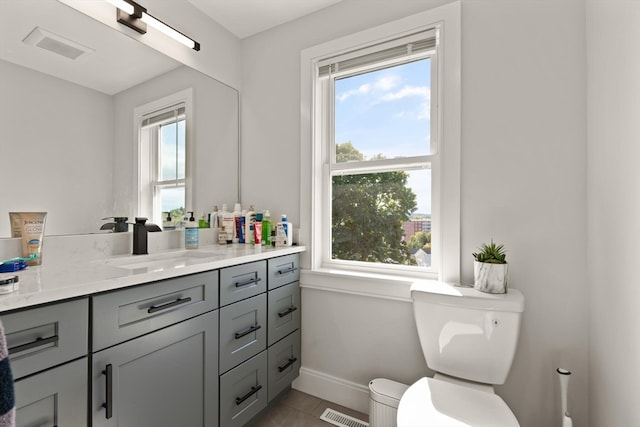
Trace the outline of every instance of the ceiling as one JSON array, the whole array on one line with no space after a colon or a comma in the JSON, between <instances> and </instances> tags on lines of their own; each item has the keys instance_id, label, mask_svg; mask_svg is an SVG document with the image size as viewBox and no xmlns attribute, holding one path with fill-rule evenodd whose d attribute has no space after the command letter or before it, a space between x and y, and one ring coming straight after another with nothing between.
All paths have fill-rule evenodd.
<instances>
[{"instance_id":1,"label":"ceiling","mask_svg":"<svg viewBox=\"0 0 640 427\"><path fill-rule=\"evenodd\" d=\"M187 0L239 38L242 39L327 7L343 0Z\"/></svg>"}]
</instances>

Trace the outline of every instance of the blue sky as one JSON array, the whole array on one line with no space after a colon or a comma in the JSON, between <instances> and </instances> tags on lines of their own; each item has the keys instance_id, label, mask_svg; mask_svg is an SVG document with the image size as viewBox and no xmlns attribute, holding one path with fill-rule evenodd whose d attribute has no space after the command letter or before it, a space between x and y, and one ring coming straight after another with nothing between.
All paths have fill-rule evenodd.
<instances>
[{"instance_id":1,"label":"blue sky","mask_svg":"<svg viewBox=\"0 0 640 427\"><path fill-rule=\"evenodd\" d=\"M402 65L337 80L335 87L335 140L337 144L349 141L368 159L380 153L389 158L430 154L430 69L429 58ZM416 171L411 173L409 184L418 197L418 213L431 213L431 200L430 193L431 181L429 171Z\"/></svg>"}]
</instances>

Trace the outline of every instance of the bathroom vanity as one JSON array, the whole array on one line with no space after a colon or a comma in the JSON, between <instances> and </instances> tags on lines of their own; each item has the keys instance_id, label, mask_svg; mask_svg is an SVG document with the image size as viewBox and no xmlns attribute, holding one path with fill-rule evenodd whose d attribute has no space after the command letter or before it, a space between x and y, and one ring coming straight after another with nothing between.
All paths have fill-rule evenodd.
<instances>
[{"instance_id":1,"label":"bathroom vanity","mask_svg":"<svg viewBox=\"0 0 640 427\"><path fill-rule=\"evenodd\" d=\"M177 251L140 257L125 256L87 262L75 270L44 264L20 274L20 291L0 298L0 316L5 328L15 383L18 425L96 426L242 426L262 410L297 377L300 367L300 321L299 254L305 247L275 249L247 248L242 245L216 246L194 251Z\"/></svg>"}]
</instances>

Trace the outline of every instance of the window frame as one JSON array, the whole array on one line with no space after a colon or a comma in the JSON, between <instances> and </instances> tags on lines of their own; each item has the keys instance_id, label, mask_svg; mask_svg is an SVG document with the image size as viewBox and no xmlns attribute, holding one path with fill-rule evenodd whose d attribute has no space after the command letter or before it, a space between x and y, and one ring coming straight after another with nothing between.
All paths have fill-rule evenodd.
<instances>
[{"instance_id":1,"label":"window frame","mask_svg":"<svg viewBox=\"0 0 640 427\"><path fill-rule=\"evenodd\" d=\"M303 50L301 57L301 198L301 218L311 218L309 226L301 225L300 239L310 247L302 259L302 267L310 271L324 274L354 274L362 276L422 278L455 281L460 281L460 141L461 113L460 98L461 10L460 2L454 2L364 31ZM441 256L432 262L437 273L413 273L404 269L400 271L385 265L380 268L347 267L327 262L327 233L323 232L330 210L326 205L330 200L326 183L330 183L326 154L321 143L322 129L326 129L328 117L314 117L316 102L328 96L316 90L316 72L319 63L328 57L431 29L440 26L438 73L440 80L437 98L439 120L438 159L432 163L432 170L439 170L432 177L433 186L432 199L432 214L439 218L437 226L433 217L432 243ZM312 172L308 173L305 165L309 165Z\"/></svg>"},{"instance_id":2,"label":"window frame","mask_svg":"<svg viewBox=\"0 0 640 427\"><path fill-rule=\"evenodd\" d=\"M134 128L136 132L136 140L134 156L134 177L135 181L134 206L137 206L137 216L147 217L151 223L161 224L164 219L162 215L162 210L158 203L156 191L159 186L163 186L166 181L161 182L157 181L160 155L158 151L158 137L157 132L152 132L152 137L144 138L142 134L149 131L142 128L144 119L154 113L183 103L185 110L184 114L185 120L185 178L175 181L183 181L185 189L185 210L192 206L193 194L193 158L191 137L193 126L193 89L189 88L175 93L135 108L134 113Z\"/></svg>"}]
</instances>

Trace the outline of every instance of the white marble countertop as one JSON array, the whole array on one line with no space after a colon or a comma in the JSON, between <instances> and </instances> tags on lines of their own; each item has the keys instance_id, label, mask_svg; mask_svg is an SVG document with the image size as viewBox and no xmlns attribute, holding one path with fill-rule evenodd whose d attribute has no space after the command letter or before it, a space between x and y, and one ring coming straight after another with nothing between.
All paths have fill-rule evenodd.
<instances>
[{"instance_id":1,"label":"white marble countertop","mask_svg":"<svg viewBox=\"0 0 640 427\"><path fill-rule=\"evenodd\" d=\"M78 261L71 258L66 262L49 262L45 259L42 265L29 267L16 273L2 273L2 275L15 274L19 276L18 290L8 294L0 295L0 313L6 311L88 295L155 281L187 275L304 251L305 246L294 246L282 248L268 248L239 244L230 245L205 245L196 250L172 250L157 252L150 255L123 255L91 260Z\"/></svg>"}]
</instances>

